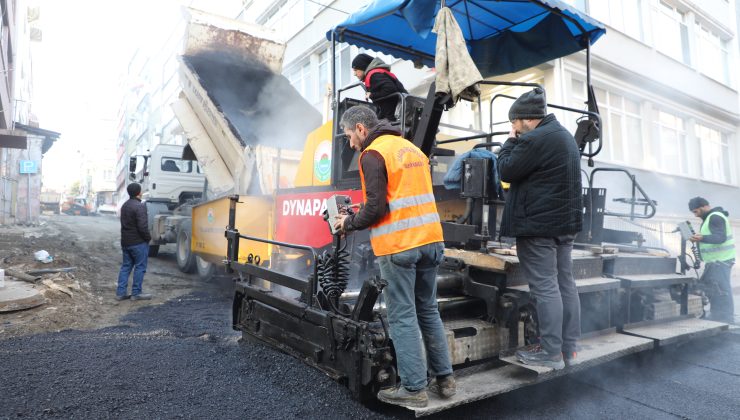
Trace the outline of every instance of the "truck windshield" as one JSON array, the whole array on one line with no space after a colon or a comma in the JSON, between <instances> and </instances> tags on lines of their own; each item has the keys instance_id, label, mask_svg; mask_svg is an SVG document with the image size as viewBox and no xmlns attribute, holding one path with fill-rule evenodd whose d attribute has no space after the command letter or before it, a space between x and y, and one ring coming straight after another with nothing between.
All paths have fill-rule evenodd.
<instances>
[{"instance_id":1,"label":"truck windshield","mask_svg":"<svg viewBox=\"0 0 740 420\"><path fill-rule=\"evenodd\" d=\"M161 160L161 170L167 172L196 173L201 173L201 169L196 161L187 160L183 160L178 158L170 157L163 157Z\"/></svg>"}]
</instances>

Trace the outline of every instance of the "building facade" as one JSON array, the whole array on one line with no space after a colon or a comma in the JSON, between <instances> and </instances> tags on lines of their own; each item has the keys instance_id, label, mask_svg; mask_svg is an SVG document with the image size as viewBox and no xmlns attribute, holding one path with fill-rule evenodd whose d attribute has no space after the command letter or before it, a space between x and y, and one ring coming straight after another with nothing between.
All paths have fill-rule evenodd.
<instances>
[{"instance_id":1,"label":"building facade","mask_svg":"<svg viewBox=\"0 0 740 420\"><path fill-rule=\"evenodd\" d=\"M34 224L39 222L42 161L43 156L58 138L60 133L41 129L32 109L33 95L33 79L32 52L34 44L41 41L41 30L39 26L40 9L24 1L0 1L1 22L0 57L0 224Z\"/></svg>"}]
</instances>

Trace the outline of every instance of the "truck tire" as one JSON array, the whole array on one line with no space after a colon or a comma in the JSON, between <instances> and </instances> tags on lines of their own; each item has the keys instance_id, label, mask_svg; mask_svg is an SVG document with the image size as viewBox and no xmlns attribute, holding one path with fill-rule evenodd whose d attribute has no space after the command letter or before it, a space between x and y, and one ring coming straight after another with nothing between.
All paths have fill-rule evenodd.
<instances>
[{"instance_id":1,"label":"truck tire","mask_svg":"<svg viewBox=\"0 0 740 420\"><path fill-rule=\"evenodd\" d=\"M195 264L197 271L199 279L203 281L211 281L215 277L216 273L216 265L207 261L203 260L200 256L195 256Z\"/></svg>"},{"instance_id":2,"label":"truck tire","mask_svg":"<svg viewBox=\"0 0 740 420\"><path fill-rule=\"evenodd\" d=\"M149 245L148 257L153 257L151 258L157 257L159 250L159 245Z\"/></svg>"},{"instance_id":3,"label":"truck tire","mask_svg":"<svg viewBox=\"0 0 740 420\"><path fill-rule=\"evenodd\" d=\"M192 252L191 247L191 223L187 222L182 224L178 230L176 246L176 258L178 267L182 273L192 273L195 269L195 256Z\"/></svg>"}]
</instances>

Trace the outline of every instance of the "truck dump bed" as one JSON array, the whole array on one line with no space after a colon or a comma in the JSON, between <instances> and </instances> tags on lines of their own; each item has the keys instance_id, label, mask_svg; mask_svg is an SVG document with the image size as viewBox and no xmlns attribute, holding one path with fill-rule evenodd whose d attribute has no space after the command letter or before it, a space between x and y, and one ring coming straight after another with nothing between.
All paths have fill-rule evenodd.
<instances>
[{"instance_id":1,"label":"truck dump bed","mask_svg":"<svg viewBox=\"0 0 740 420\"><path fill-rule=\"evenodd\" d=\"M255 185L264 193L266 188L260 178L257 184L253 178L262 158L271 160L276 148L300 150L308 133L321 125L321 114L297 92L285 77L280 74L284 46L275 40L275 36L261 28L241 22L223 19L189 10L190 19L187 28L184 51L180 59L180 74L183 97L173 107L185 130L188 142L204 170L211 188L220 193L231 192L255 192Z\"/></svg>"}]
</instances>

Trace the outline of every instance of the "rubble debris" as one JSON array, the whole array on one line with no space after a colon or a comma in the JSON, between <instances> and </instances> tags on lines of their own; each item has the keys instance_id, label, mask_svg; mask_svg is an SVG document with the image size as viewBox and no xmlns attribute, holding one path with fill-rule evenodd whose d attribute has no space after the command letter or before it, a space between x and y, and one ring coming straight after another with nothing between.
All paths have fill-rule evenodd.
<instances>
[{"instance_id":1,"label":"rubble debris","mask_svg":"<svg viewBox=\"0 0 740 420\"><path fill-rule=\"evenodd\" d=\"M35 283L40 279L40 277L27 274L23 272L14 269L6 268L5 271L7 275L26 282Z\"/></svg>"},{"instance_id":2,"label":"rubble debris","mask_svg":"<svg viewBox=\"0 0 740 420\"><path fill-rule=\"evenodd\" d=\"M73 292L68 288L62 285L58 284L51 280L46 279L48 280L43 280L42 283L44 285L49 289L58 291L68 295L73 298Z\"/></svg>"},{"instance_id":3,"label":"rubble debris","mask_svg":"<svg viewBox=\"0 0 740 420\"><path fill-rule=\"evenodd\" d=\"M74 271L78 268L76 267L65 267L63 268L44 269L34 270L30 270L25 273L32 276L34 276L43 274L60 273L64 273Z\"/></svg>"}]
</instances>

